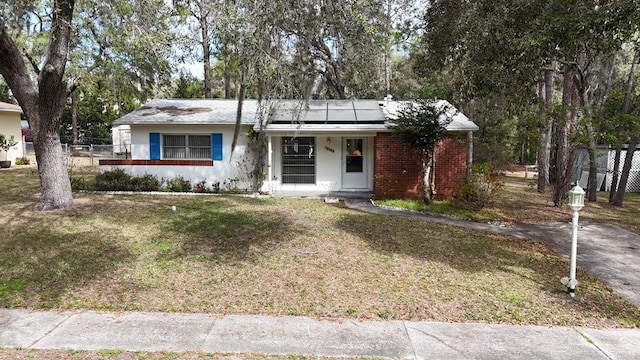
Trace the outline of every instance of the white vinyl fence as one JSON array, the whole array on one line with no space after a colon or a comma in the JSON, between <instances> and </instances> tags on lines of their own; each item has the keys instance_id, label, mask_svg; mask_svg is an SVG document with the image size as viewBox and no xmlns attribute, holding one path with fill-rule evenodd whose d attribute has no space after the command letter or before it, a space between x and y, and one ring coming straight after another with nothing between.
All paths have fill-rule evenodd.
<instances>
[{"instance_id":1,"label":"white vinyl fence","mask_svg":"<svg viewBox=\"0 0 640 360\"><path fill-rule=\"evenodd\" d=\"M610 191L613 178L613 172L615 161L615 149L612 149L603 147L598 149L596 153L597 159L598 174L597 178L598 182L598 190L605 191ZM631 169L625 191L628 192L640 192L640 149L636 149L633 156ZM576 178L580 180L580 185L586 188L589 168L588 159L588 155L586 149L578 149L576 153L576 159L577 166ZM627 151L623 150L621 155L620 164L620 171L622 171L622 167L624 163Z\"/></svg>"}]
</instances>

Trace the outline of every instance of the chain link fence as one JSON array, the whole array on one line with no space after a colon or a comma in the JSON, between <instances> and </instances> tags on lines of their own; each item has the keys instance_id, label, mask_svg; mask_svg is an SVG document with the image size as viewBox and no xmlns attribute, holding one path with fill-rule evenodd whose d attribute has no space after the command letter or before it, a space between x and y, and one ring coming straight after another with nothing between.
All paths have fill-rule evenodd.
<instances>
[{"instance_id":1,"label":"chain link fence","mask_svg":"<svg viewBox=\"0 0 640 360\"><path fill-rule=\"evenodd\" d=\"M86 167L98 167L100 159L125 159L129 157L129 153L114 153L114 145L75 145L63 144L62 147L65 161L67 166ZM32 164L36 164L35 151L32 142L25 142L25 156L29 159Z\"/></svg>"}]
</instances>

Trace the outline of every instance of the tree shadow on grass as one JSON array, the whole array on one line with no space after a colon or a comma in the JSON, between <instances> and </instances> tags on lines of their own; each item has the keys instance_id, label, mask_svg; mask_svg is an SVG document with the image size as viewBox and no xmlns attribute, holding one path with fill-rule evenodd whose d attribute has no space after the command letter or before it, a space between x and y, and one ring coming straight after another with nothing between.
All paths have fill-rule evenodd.
<instances>
[{"instance_id":1,"label":"tree shadow on grass","mask_svg":"<svg viewBox=\"0 0 640 360\"><path fill-rule=\"evenodd\" d=\"M396 217L355 212L351 214L342 216L336 223L337 227L362 239L373 249L381 253L391 255L395 254L417 258L422 260L440 262L464 272L483 272L502 269L506 265L517 263L525 263L532 260L520 251L520 246L504 242L502 237L456 227Z\"/></svg>"},{"instance_id":2,"label":"tree shadow on grass","mask_svg":"<svg viewBox=\"0 0 640 360\"><path fill-rule=\"evenodd\" d=\"M455 284L467 290L470 296L477 296L479 301L484 301L481 294L490 294L496 303L514 305L510 302L516 294L539 296L551 302L540 306L546 311L555 306L567 308L567 312L584 316L583 321L590 317L601 321L608 318L620 323L640 324L640 309L621 299L608 287L580 268L577 275L581 282L578 296L574 300L566 295L559 279L568 274L568 262L544 244L520 239L451 226L435 224L417 220L354 212L338 218L335 226L362 239L373 250L395 259L399 256L419 259L434 275L442 278L442 282ZM453 279L446 271L455 271L458 275ZM484 279L500 279L497 283Z\"/></svg>"},{"instance_id":3,"label":"tree shadow on grass","mask_svg":"<svg viewBox=\"0 0 640 360\"><path fill-rule=\"evenodd\" d=\"M131 261L132 256L127 249L98 232L57 231L45 226L34 226L9 235L6 231L0 243L0 305L6 307L38 307L53 308L61 306L71 298L74 291L97 279L109 276L123 264Z\"/></svg>"},{"instance_id":4,"label":"tree shadow on grass","mask_svg":"<svg viewBox=\"0 0 640 360\"><path fill-rule=\"evenodd\" d=\"M218 198L211 201L204 202L195 200L183 202L178 210L164 226L164 232L178 243L178 249L174 252L174 256L181 256L184 252L188 255L196 255L223 262L252 261L265 254L275 250L293 234L298 234L304 231L300 226L296 226L293 220L278 212L276 208L259 199L243 198Z\"/></svg>"}]
</instances>

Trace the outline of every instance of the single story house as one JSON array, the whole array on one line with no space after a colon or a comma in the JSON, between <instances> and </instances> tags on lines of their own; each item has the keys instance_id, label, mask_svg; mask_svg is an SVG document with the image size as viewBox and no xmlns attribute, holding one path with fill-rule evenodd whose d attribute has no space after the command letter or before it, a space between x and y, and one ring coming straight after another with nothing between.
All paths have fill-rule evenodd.
<instances>
[{"instance_id":1,"label":"single story house","mask_svg":"<svg viewBox=\"0 0 640 360\"><path fill-rule=\"evenodd\" d=\"M160 177L184 176L194 182L247 184L249 175L256 161L249 145L252 133L263 132L266 137L266 164L262 191L275 195L289 193L304 195L349 192L374 193L376 198L421 198L423 193L422 163L419 152L393 135L386 125L397 116L402 103L393 101L363 100L312 100L305 102L290 100L280 100L261 107L257 100L245 100L242 112L240 136L235 151L231 154L231 145L236 120L237 100L210 100L156 99L115 121L114 127L129 125L131 159L119 160L100 160L101 172L118 166L133 175L153 174ZM479 128L460 112L451 112L452 121L446 126L450 134L438 145L433 162L432 182L435 186L437 198L450 198L465 174L468 147L466 134Z\"/></svg>"},{"instance_id":2,"label":"single story house","mask_svg":"<svg viewBox=\"0 0 640 360\"><path fill-rule=\"evenodd\" d=\"M6 139L9 139L12 135L17 144L9 149L6 154L0 150L0 160L5 160L5 154L6 156L6 160L13 162L17 157L24 157L24 146L22 134L22 126L21 119L22 111L21 106L3 102L0 102L0 134L4 135Z\"/></svg>"}]
</instances>

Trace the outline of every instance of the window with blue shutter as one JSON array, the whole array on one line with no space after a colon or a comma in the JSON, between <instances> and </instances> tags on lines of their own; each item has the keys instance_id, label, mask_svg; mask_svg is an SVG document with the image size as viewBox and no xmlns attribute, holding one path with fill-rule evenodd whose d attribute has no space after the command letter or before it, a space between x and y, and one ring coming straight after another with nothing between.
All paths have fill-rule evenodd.
<instances>
[{"instance_id":1,"label":"window with blue shutter","mask_svg":"<svg viewBox=\"0 0 640 360\"><path fill-rule=\"evenodd\" d=\"M160 133L151 133L149 134L150 138L150 159L153 160L160 160L161 158Z\"/></svg>"},{"instance_id":2,"label":"window with blue shutter","mask_svg":"<svg viewBox=\"0 0 640 360\"><path fill-rule=\"evenodd\" d=\"M223 160L223 143L222 134L220 133L213 133L211 136L211 141L212 159L215 160Z\"/></svg>"}]
</instances>

